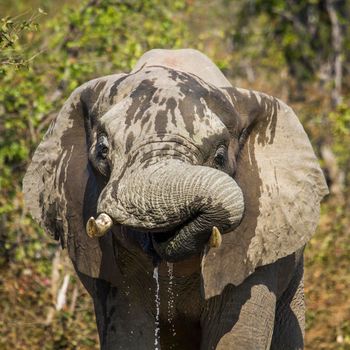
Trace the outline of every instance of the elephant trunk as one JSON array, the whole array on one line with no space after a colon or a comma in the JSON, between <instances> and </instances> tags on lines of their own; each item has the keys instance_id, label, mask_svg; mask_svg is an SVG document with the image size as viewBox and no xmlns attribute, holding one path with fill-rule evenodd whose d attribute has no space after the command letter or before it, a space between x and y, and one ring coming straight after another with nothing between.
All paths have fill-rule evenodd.
<instances>
[{"instance_id":1,"label":"elephant trunk","mask_svg":"<svg viewBox=\"0 0 350 350\"><path fill-rule=\"evenodd\" d=\"M176 160L166 160L135 172L125 173L121 181L110 182L101 195L98 206L98 212L109 215L115 222L136 229L148 230L152 233L154 246L159 255L167 261L175 261L201 251L209 238L214 226L223 232L238 224L242 216L244 207L243 196L239 187L231 177L223 172L215 169L203 166L195 166Z\"/></svg>"}]
</instances>

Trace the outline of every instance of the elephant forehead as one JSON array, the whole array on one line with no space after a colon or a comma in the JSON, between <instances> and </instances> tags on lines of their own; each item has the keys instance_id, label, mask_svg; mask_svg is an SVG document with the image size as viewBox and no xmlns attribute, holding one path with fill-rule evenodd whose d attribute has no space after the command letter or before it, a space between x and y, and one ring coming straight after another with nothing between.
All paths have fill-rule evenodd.
<instances>
[{"instance_id":1,"label":"elephant forehead","mask_svg":"<svg viewBox=\"0 0 350 350\"><path fill-rule=\"evenodd\" d=\"M169 69L154 67L154 69L147 68L144 72L139 72L138 76L133 76L122 83L134 85L126 96L101 119L112 134L119 130L118 140L124 139L126 149L130 148L130 142L144 138L150 135L156 135L161 138L167 135L178 135L191 140L198 146L202 144L203 140L223 130L224 126L218 117L218 111L215 107L215 94L212 87L194 76ZM222 105L220 96L216 101L218 106Z\"/></svg>"}]
</instances>

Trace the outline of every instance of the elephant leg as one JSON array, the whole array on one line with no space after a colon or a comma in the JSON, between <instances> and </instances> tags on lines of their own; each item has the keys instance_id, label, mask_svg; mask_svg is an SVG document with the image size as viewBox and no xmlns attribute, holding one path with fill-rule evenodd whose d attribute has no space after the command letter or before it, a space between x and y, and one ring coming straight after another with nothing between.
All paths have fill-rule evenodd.
<instances>
[{"instance_id":1,"label":"elephant leg","mask_svg":"<svg viewBox=\"0 0 350 350\"><path fill-rule=\"evenodd\" d=\"M87 290L93 299L97 325L100 341L100 346L102 350L123 350L128 349L132 350L145 349L155 349L155 324L152 305L148 308L147 296L144 300L140 300L136 297L128 283L122 281L121 285L116 287L101 279L94 279L85 275L78 273L81 280Z\"/></svg>"},{"instance_id":2,"label":"elephant leg","mask_svg":"<svg viewBox=\"0 0 350 350\"><path fill-rule=\"evenodd\" d=\"M277 269L276 264L271 264L257 269L247 280L237 287L230 285L226 287L221 295L207 300L201 320L202 330L201 350L225 349L246 350L260 350L269 349L273 331L276 301L277 275Z\"/></svg>"},{"instance_id":3,"label":"elephant leg","mask_svg":"<svg viewBox=\"0 0 350 350\"><path fill-rule=\"evenodd\" d=\"M304 348L304 344L305 310L303 276L303 260L302 258L299 264L292 279L286 290L279 299L277 303L276 314L276 318L271 348L273 350L278 350L282 349L287 350L299 350Z\"/></svg>"}]
</instances>

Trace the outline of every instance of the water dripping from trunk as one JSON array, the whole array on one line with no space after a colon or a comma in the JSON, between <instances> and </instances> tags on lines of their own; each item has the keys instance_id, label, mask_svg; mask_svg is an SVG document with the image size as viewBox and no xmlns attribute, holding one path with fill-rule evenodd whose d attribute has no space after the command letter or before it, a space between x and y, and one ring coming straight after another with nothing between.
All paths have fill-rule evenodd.
<instances>
[{"instance_id":1,"label":"water dripping from trunk","mask_svg":"<svg viewBox=\"0 0 350 350\"><path fill-rule=\"evenodd\" d=\"M169 280L167 292L168 292L168 296L167 315L167 320L170 326L171 333L174 338L176 335L174 320L174 306L175 300L174 296L173 283L173 276L174 278L173 271L173 264L171 263L167 263L168 271L168 276Z\"/></svg>"},{"instance_id":2,"label":"water dripping from trunk","mask_svg":"<svg viewBox=\"0 0 350 350\"><path fill-rule=\"evenodd\" d=\"M154 266L153 278L155 279L156 283L156 288L155 303L156 307L155 328L155 341L154 346L155 344L155 350L160 350L160 320L159 322L160 314L160 300L159 289L160 291L159 283L159 279L158 266Z\"/></svg>"}]
</instances>

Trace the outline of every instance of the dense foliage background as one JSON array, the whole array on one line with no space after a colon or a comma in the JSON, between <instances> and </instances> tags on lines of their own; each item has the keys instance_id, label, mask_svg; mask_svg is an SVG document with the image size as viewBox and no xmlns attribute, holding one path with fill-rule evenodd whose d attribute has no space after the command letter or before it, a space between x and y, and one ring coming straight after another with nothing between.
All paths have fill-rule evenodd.
<instances>
[{"instance_id":1,"label":"dense foliage background","mask_svg":"<svg viewBox=\"0 0 350 350\"><path fill-rule=\"evenodd\" d=\"M261 90L281 98L293 106L309 135L327 178L332 193L323 203L320 227L306 250L306 272L307 326L306 349L350 349L350 302L349 297L350 275L349 265L350 257L350 70L350 3L344 0L244 0L240 1L218 0L92 0L88 1L18 0L0 0L0 252L0 349L97 349L98 345L91 300L77 280L66 256L23 211L21 180L30 158L43 133L72 90L80 84L92 78L107 74L130 70L142 53L152 48L172 48L189 47L198 48L212 58L236 86Z\"/></svg>"}]
</instances>

